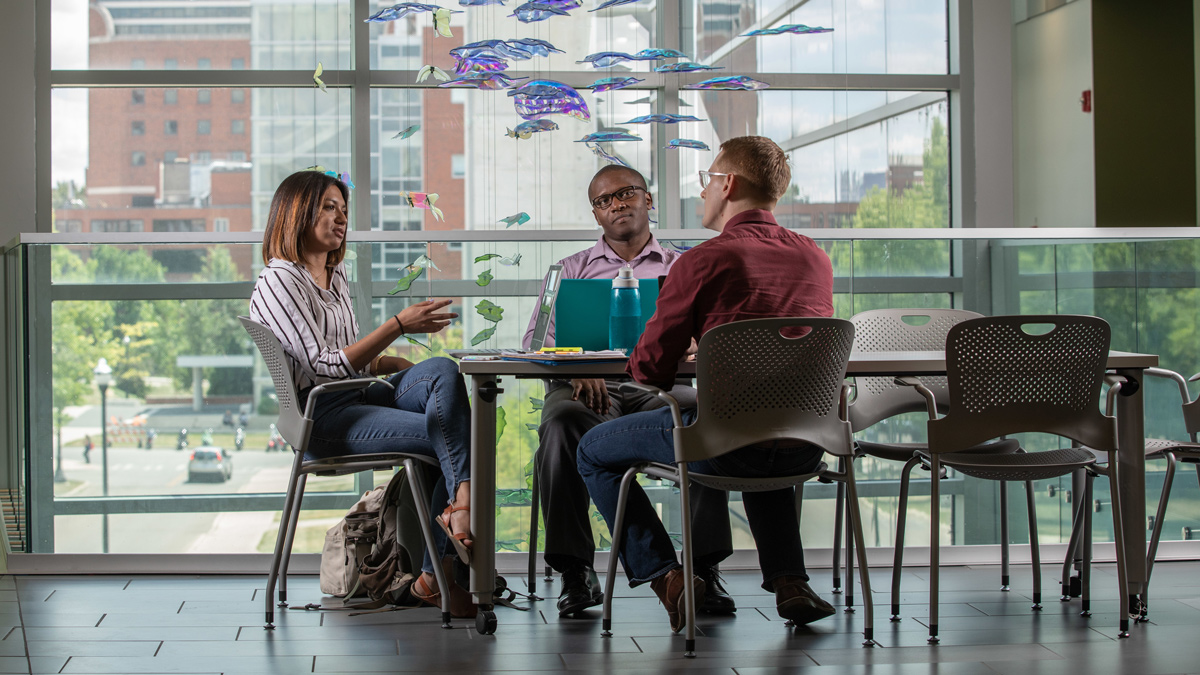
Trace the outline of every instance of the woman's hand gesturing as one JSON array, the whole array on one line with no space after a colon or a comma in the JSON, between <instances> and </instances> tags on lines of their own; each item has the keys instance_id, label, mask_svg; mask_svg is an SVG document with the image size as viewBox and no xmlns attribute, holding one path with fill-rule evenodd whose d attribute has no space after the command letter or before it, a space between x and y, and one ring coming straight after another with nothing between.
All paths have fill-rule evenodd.
<instances>
[{"instance_id":1,"label":"woman's hand gesturing","mask_svg":"<svg viewBox=\"0 0 1200 675\"><path fill-rule=\"evenodd\" d=\"M404 333L408 334L423 333L436 333L446 327L459 314L450 312L437 311L451 304L451 300L428 300L413 304L401 311L397 316L402 325Z\"/></svg>"}]
</instances>

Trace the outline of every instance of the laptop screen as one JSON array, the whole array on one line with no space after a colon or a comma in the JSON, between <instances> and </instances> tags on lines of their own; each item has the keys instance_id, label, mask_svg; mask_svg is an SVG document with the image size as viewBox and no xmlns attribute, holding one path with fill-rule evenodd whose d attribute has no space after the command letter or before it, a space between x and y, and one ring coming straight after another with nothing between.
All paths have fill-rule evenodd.
<instances>
[{"instance_id":1,"label":"laptop screen","mask_svg":"<svg viewBox=\"0 0 1200 675\"><path fill-rule=\"evenodd\" d=\"M608 349L608 324L612 285L612 279L564 279L559 290L555 312L556 320L556 344L565 347L579 347L589 351ZM659 279L639 279L639 292L641 303L641 318L638 334L643 331L646 323L655 311L659 288Z\"/></svg>"},{"instance_id":2,"label":"laptop screen","mask_svg":"<svg viewBox=\"0 0 1200 675\"><path fill-rule=\"evenodd\" d=\"M550 266L544 280L544 289L538 309L538 314L531 340L530 349L535 352L544 346L558 293L562 269L562 265L555 264Z\"/></svg>"}]
</instances>

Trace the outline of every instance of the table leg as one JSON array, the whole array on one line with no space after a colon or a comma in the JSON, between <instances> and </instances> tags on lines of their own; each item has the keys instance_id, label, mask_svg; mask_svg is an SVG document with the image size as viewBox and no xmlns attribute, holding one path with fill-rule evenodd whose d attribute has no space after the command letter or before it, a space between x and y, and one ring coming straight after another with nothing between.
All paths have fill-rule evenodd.
<instances>
[{"instance_id":1,"label":"table leg","mask_svg":"<svg viewBox=\"0 0 1200 675\"><path fill-rule=\"evenodd\" d=\"M1116 411L1118 422L1119 486L1123 512L1124 554L1127 573L1128 594L1140 596L1144 590L1147 578L1145 561L1146 551L1145 481L1144 408L1142 387L1143 369L1118 369L1116 372L1135 386L1123 386L1116 402ZM1136 607L1130 606L1130 612L1136 611Z\"/></svg>"},{"instance_id":2,"label":"table leg","mask_svg":"<svg viewBox=\"0 0 1200 675\"><path fill-rule=\"evenodd\" d=\"M495 577L495 515L496 398L501 391L496 384L500 381L494 375L471 375L472 414L471 443L471 530L474 539L470 578L470 592L476 597L476 604L488 609L492 608Z\"/></svg>"}]
</instances>

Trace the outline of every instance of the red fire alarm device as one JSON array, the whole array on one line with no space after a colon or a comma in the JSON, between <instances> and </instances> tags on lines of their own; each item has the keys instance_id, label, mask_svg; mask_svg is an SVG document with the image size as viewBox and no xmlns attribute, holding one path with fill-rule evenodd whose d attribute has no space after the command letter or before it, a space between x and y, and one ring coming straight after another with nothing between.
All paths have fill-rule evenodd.
<instances>
[{"instance_id":1,"label":"red fire alarm device","mask_svg":"<svg viewBox=\"0 0 1200 675\"><path fill-rule=\"evenodd\" d=\"M1084 90L1081 95L1080 101L1082 112L1087 113L1092 113L1092 90Z\"/></svg>"}]
</instances>

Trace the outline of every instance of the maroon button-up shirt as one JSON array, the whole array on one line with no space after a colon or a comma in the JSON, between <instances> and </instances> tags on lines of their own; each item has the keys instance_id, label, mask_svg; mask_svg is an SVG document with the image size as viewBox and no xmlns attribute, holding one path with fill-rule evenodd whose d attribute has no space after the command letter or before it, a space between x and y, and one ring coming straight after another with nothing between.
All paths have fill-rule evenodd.
<instances>
[{"instance_id":1,"label":"maroon button-up shirt","mask_svg":"<svg viewBox=\"0 0 1200 675\"><path fill-rule=\"evenodd\" d=\"M669 389L692 338L697 340L712 327L739 320L781 317L828 317L833 315L832 291L833 279L831 258L811 239L791 232L778 225L771 212L764 210L747 210L728 220L722 233L684 253L672 267L659 293L656 309L630 359L626 370L636 381Z\"/></svg>"}]
</instances>

